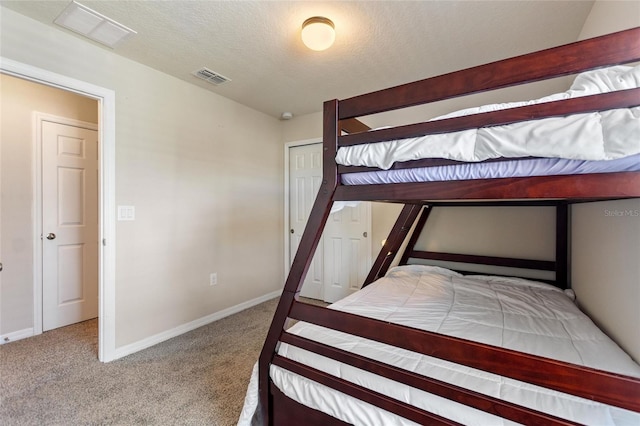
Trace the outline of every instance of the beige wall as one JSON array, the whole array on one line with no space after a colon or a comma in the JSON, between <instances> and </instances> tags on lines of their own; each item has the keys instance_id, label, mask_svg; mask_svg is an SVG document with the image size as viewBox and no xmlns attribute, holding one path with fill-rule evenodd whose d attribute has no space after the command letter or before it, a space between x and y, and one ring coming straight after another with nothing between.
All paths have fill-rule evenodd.
<instances>
[{"instance_id":1,"label":"beige wall","mask_svg":"<svg viewBox=\"0 0 640 426\"><path fill-rule=\"evenodd\" d=\"M5 75L0 74L0 182L2 197L2 213L0 227L2 234L0 251L4 268L2 275L2 284L0 298L0 334L32 328L33 324L34 236L33 232L34 192L34 120L33 115L35 111L97 124L98 108L97 101L65 91Z\"/></svg>"},{"instance_id":2,"label":"beige wall","mask_svg":"<svg viewBox=\"0 0 640 426\"><path fill-rule=\"evenodd\" d=\"M115 94L116 150L116 205L135 205L136 221L116 223L116 348L137 342L280 289L283 282L283 154L281 128L279 120L129 60L55 28L41 24L3 8L1 16L1 52L4 57L113 90ZM210 272L218 272L218 286L211 287L208 282Z\"/></svg>"},{"instance_id":3,"label":"beige wall","mask_svg":"<svg viewBox=\"0 0 640 426\"><path fill-rule=\"evenodd\" d=\"M636 361L640 361L640 343L638 327L640 323L640 234L640 199L574 205L572 209L572 281L579 305L603 330L618 342Z\"/></svg>"},{"instance_id":4,"label":"beige wall","mask_svg":"<svg viewBox=\"0 0 640 426\"><path fill-rule=\"evenodd\" d=\"M640 362L640 341L638 329L640 322L640 213L640 199L574 205L572 209L572 283L578 297L579 305L590 317L637 361ZM580 35L580 40L633 27L640 26L640 2L624 1L596 1Z\"/></svg>"},{"instance_id":5,"label":"beige wall","mask_svg":"<svg viewBox=\"0 0 640 426\"><path fill-rule=\"evenodd\" d=\"M534 207L511 206L493 207L485 207L444 208L438 207L434 208L416 245L417 250L422 250L448 253L479 254L490 256L555 261L555 207ZM548 271L532 271L493 266L461 265L453 263L436 261L428 261L424 263L476 272L546 279L554 279L556 273Z\"/></svg>"},{"instance_id":6,"label":"beige wall","mask_svg":"<svg viewBox=\"0 0 640 426\"><path fill-rule=\"evenodd\" d=\"M322 122L323 116L322 112L318 112L301 116L296 116L292 119L288 121L283 121L283 129L282 133L284 142L292 142L313 139L322 139Z\"/></svg>"},{"instance_id":7,"label":"beige wall","mask_svg":"<svg viewBox=\"0 0 640 426\"><path fill-rule=\"evenodd\" d=\"M596 0L591 11L584 24L578 39L581 40L593 37L640 26L640 2L636 1L618 0Z\"/></svg>"}]
</instances>

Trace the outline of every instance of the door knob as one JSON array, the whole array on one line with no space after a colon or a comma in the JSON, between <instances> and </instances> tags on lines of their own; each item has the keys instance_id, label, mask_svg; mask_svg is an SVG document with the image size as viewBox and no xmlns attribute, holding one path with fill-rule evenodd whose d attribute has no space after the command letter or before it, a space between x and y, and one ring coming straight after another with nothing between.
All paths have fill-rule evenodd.
<instances>
[{"instance_id":1,"label":"door knob","mask_svg":"<svg viewBox=\"0 0 640 426\"><path fill-rule=\"evenodd\" d=\"M290 229L290 233L293 234L294 234L295 230L294 232L294 229Z\"/></svg>"},{"instance_id":2,"label":"door knob","mask_svg":"<svg viewBox=\"0 0 640 426\"><path fill-rule=\"evenodd\" d=\"M46 237L49 240L54 240L56 237L57 236L53 233L48 233Z\"/></svg>"}]
</instances>

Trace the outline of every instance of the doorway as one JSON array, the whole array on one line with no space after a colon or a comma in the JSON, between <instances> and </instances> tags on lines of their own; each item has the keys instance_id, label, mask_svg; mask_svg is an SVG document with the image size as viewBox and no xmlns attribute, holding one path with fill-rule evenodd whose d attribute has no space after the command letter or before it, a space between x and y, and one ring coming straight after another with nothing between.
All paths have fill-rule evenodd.
<instances>
[{"instance_id":1,"label":"doorway","mask_svg":"<svg viewBox=\"0 0 640 426\"><path fill-rule=\"evenodd\" d=\"M98 109L98 133L101 144L97 153L99 168L97 175L98 210L97 214L98 228L98 312L99 316L98 327L98 357L103 363L115 359L115 201L115 93L111 90L8 59L0 57L0 72L4 74L77 94L97 101ZM37 218L33 222L31 233L36 241L32 244L31 269L33 278L32 309L25 310L32 313L32 328L19 330L15 332L9 328L9 332L21 338L42 333L42 293L36 290L43 285L41 268L35 264L42 247ZM34 177L33 188L26 192L32 194L33 206L37 197ZM3 274L8 271L8 263L3 259ZM34 147L33 159L34 165L37 158ZM3 287L6 283L7 275L3 275ZM3 257L7 255L7 249L2 249ZM8 334L3 329L3 335ZM5 238L4 228L2 237ZM5 320L2 327L6 326Z\"/></svg>"},{"instance_id":2,"label":"doorway","mask_svg":"<svg viewBox=\"0 0 640 426\"><path fill-rule=\"evenodd\" d=\"M369 240L371 233L371 203L362 202L354 206L348 206L330 215L301 289L301 296L333 303L360 289L371 265L371 245ZM287 144L285 148L285 192L286 196L285 219L287 234L285 238L285 270L288 272L300 242L307 221L322 179L322 143L312 140Z\"/></svg>"}]
</instances>

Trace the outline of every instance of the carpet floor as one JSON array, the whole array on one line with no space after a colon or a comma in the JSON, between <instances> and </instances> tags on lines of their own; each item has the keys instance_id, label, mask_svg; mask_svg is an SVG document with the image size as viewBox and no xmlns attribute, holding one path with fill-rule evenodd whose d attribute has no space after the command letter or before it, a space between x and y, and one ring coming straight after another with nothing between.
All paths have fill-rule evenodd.
<instances>
[{"instance_id":1,"label":"carpet floor","mask_svg":"<svg viewBox=\"0 0 640 426\"><path fill-rule=\"evenodd\" d=\"M269 327L278 299L273 299L147 349L106 364L97 360L97 320L92 320L46 332L41 335L0 346L0 422L3 426L26 425L236 425L241 410L252 368L258 357Z\"/></svg>"}]
</instances>

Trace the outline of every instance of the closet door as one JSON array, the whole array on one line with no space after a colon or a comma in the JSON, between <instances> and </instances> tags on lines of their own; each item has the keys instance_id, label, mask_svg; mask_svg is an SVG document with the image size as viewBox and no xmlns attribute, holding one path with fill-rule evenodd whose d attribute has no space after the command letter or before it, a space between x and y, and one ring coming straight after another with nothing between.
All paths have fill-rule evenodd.
<instances>
[{"instance_id":1,"label":"closet door","mask_svg":"<svg viewBox=\"0 0 640 426\"><path fill-rule=\"evenodd\" d=\"M327 223L324 234L323 256L324 262L324 301L333 303L360 289L362 284L366 278L371 266L371 246L369 242L370 224L370 203L362 202L352 207L345 207L341 210L331 214Z\"/></svg>"},{"instance_id":2,"label":"closet door","mask_svg":"<svg viewBox=\"0 0 640 426\"><path fill-rule=\"evenodd\" d=\"M301 296L330 302L334 302L352 293L360 288L369 270L371 263L371 247L369 240L371 222L370 203L363 202L354 207L346 207L330 216L301 290ZM307 221L322 179L322 143L289 146L289 266L293 260L301 239Z\"/></svg>"},{"instance_id":3,"label":"closet door","mask_svg":"<svg viewBox=\"0 0 640 426\"><path fill-rule=\"evenodd\" d=\"M289 148L289 250L288 263L290 267L298 249L305 227L322 180L322 144L293 146ZM301 296L323 300L323 268L322 239L307 273L301 292Z\"/></svg>"}]
</instances>

